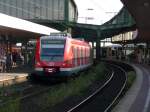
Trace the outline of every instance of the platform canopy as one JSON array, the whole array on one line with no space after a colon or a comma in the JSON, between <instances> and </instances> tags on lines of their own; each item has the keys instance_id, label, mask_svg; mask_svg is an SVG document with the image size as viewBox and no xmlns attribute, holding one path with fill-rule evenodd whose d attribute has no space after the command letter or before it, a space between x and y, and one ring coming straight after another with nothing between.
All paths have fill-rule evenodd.
<instances>
[{"instance_id":1,"label":"platform canopy","mask_svg":"<svg viewBox=\"0 0 150 112\"><path fill-rule=\"evenodd\" d=\"M0 35L4 35L10 37L8 38L19 39L17 40L21 39L25 39L36 38L41 35L49 35L51 33L55 32L59 32L59 31L45 26L41 25L31 22L25 20L10 16L0 13L0 20L1 18L0 25Z\"/></svg>"}]
</instances>

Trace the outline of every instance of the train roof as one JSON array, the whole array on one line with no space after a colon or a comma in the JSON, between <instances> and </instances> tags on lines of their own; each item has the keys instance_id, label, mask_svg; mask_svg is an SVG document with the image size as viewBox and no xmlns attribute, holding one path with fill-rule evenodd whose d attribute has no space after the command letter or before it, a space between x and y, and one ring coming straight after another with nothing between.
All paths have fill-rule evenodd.
<instances>
[{"instance_id":1,"label":"train roof","mask_svg":"<svg viewBox=\"0 0 150 112\"><path fill-rule=\"evenodd\" d=\"M89 45L89 43L80 38L79 40L79 38L75 39L77 38L73 38L72 39L71 34L62 32L60 33L52 33L48 36L42 36L41 39L45 39L56 40L67 40L65 39L71 40L73 44L80 44L81 46L81 44L85 45Z\"/></svg>"}]
</instances>

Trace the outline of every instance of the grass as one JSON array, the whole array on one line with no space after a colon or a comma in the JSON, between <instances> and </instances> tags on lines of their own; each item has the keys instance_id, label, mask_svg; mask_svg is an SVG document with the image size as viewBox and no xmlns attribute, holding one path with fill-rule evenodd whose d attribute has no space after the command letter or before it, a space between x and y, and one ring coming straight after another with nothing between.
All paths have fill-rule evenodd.
<instances>
[{"instance_id":1,"label":"grass","mask_svg":"<svg viewBox=\"0 0 150 112\"><path fill-rule=\"evenodd\" d=\"M128 71L127 78L127 82L126 89L128 90L131 86L136 78L136 73L134 71L130 71L129 73Z\"/></svg>"},{"instance_id":2,"label":"grass","mask_svg":"<svg viewBox=\"0 0 150 112\"><path fill-rule=\"evenodd\" d=\"M12 100L8 101L9 102L0 107L0 112L20 112L20 103L19 99L15 99L17 100Z\"/></svg>"},{"instance_id":3,"label":"grass","mask_svg":"<svg viewBox=\"0 0 150 112\"><path fill-rule=\"evenodd\" d=\"M19 86L16 84L12 85L8 86L10 85L6 86L4 86L0 87L0 102L8 102L13 99L15 99L20 96Z\"/></svg>"},{"instance_id":4,"label":"grass","mask_svg":"<svg viewBox=\"0 0 150 112\"><path fill-rule=\"evenodd\" d=\"M134 82L136 78L136 74L135 71L131 71L127 73L127 80L126 85L120 97L123 97L125 94L127 92Z\"/></svg>"},{"instance_id":5,"label":"grass","mask_svg":"<svg viewBox=\"0 0 150 112\"><path fill-rule=\"evenodd\" d=\"M84 92L94 81L98 80L102 80L104 78L105 74L105 70L106 70L103 63L101 63L94 67L91 67L91 69L81 73L80 76L74 79L70 79L67 83L63 83L55 86L53 87L52 88L49 92L45 93L38 98L35 100L37 100L37 104L36 105L44 110L44 109L49 108L61 102L67 98L71 96L79 96L83 94ZM11 101L6 105L2 107L0 107L0 112L19 112L20 108L20 101L18 100L15 100Z\"/></svg>"},{"instance_id":6,"label":"grass","mask_svg":"<svg viewBox=\"0 0 150 112\"><path fill-rule=\"evenodd\" d=\"M16 93L17 89L18 88L14 85L15 86L1 87L0 90L0 101L1 99L0 108L0 112L21 112L19 111L20 103L20 102L18 98L19 98L19 93Z\"/></svg>"}]
</instances>

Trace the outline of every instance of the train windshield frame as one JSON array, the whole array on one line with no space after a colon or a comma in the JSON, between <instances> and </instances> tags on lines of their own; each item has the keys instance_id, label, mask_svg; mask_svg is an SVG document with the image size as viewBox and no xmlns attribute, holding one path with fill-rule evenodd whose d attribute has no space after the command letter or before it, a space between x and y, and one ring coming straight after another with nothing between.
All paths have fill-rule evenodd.
<instances>
[{"instance_id":1,"label":"train windshield frame","mask_svg":"<svg viewBox=\"0 0 150 112\"><path fill-rule=\"evenodd\" d=\"M41 39L41 44L40 53L40 57L42 61L51 61L56 62L63 61L64 57L64 53L65 45L66 40L64 39Z\"/></svg>"}]
</instances>

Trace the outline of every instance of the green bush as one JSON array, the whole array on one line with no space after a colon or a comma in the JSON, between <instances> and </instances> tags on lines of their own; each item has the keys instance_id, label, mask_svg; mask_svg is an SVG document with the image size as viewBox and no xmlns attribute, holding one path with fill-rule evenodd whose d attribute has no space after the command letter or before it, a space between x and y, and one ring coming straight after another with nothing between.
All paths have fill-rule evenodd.
<instances>
[{"instance_id":1,"label":"green bush","mask_svg":"<svg viewBox=\"0 0 150 112\"><path fill-rule=\"evenodd\" d=\"M127 76L127 86L126 84L127 89L130 88L136 78L136 75L134 71L132 71L128 73Z\"/></svg>"}]
</instances>

